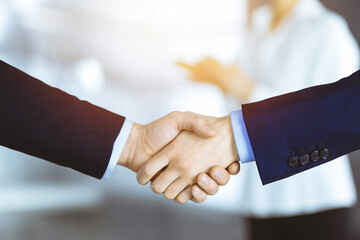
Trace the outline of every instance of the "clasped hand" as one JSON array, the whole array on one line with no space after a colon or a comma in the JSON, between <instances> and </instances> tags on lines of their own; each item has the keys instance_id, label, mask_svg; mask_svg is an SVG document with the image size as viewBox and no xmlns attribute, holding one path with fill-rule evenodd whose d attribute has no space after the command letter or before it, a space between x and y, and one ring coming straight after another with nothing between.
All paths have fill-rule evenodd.
<instances>
[{"instance_id":1,"label":"clasped hand","mask_svg":"<svg viewBox=\"0 0 360 240\"><path fill-rule=\"evenodd\" d=\"M151 181L151 187L154 192L164 194L165 198L181 203L185 203L190 199L195 202L203 202L209 193L211 195L217 192L219 185L225 185L229 179L229 174L237 174L240 168L239 161L231 126L230 117L228 116L221 118L207 117L188 112L173 112L164 117L157 120L146 125L141 125L134 123L123 151L119 159L118 164L137 172L137 179L139 183L144 185Z\"/></svg>"}]
</instances>

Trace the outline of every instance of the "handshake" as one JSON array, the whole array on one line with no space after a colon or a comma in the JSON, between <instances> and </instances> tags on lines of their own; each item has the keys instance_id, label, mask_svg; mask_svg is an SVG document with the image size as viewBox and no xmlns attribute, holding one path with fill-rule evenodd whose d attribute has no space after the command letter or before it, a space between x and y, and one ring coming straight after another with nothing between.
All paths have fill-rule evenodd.
<instances>
[{"instance_id":1,"label":"handshake","mask_svg":"<svg viewBox=\"0 0 360 240\"><path fill-rule=\"evenodd\" d=\"M325 163L350 152L360 149L359 107L360 71L335 83L317 86L254 103L243 105L242 110L232 112L232 122L229 116L218 118L208 117L186 112L174 112L147 125L127 124L128 128L123 133L127 138L120 136L124 121L124 117L110 112L51 87L0 60L0 145L67 167L97 178L107 177L115 162L136 172L139 184L146 184L151 180L151 188L157 193L163 193L166 198L182 203L192 200L196 202L203 202L208 194L215 194L219 186L227 183L230 174L235 174L240 170L239 153L244 163L256 160L257 169L263 184L271 183ZM120 156L112 153L114 143L118 150L122 149ZM239 148L239 152L234 138L233 129ZM116 145L117 139L122 144Z\"/></svg>"},{"instance_id":2,"label":"handshake","mask_svg":"<svg viewBox=\"0 0 360 240\"><path fill-rule=\"evenodd\" d=\"M137 179L140 184L145 185L150 181L152 190L157 193L162 193L168 199L180 203L184 203L190 200L199 203L205 201L208 194L212 195L216 193L220 185L225 185L229 179L229 174L233 175L238 173L240 169L239 159L231 125L230 116L219 118L210 117L198 115L190 112L173 112L146 125L142 125L134 123L117 164L128 168L137 173Z\"/></svg>"}]
</instances>

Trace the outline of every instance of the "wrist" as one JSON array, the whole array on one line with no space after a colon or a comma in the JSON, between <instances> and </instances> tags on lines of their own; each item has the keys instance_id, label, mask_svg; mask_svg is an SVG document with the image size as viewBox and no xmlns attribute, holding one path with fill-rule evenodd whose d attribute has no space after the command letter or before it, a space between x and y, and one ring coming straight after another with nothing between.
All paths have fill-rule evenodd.
<instances>
[{"instance_id":1,"label":"wrist","mask_svg":"<svg viewBox=\"0 0 360 240\"><path fill-rule=\"evenodd\" d=\"M133 159L136 151L137 141L141 131L142 125L135 123L134 123L130 131L128 138L126 142L123 150L118 160L117 165L120 165L129 168Z\"/></svg>"},{"instance_id":2,"label":"wrist","mask_svg":"<svg viewBox=\"0 0 360 240\"><path fill-rule=\"evenodd\" d=\"M226 126L226 135L228 136L230 143L229 141L230 146L231 156L233 157L233 161L238 161L240 160L239 157L236 145L235 138L233 132L232 126L231 119L230 115L228 115L222 118L224 119Z\"/></svg>"}]
</instances>

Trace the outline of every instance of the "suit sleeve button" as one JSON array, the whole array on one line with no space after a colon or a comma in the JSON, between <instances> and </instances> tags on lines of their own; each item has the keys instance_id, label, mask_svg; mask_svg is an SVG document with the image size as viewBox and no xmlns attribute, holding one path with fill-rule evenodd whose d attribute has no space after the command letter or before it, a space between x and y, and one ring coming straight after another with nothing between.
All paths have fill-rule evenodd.
<instances>
[{"instance_id":1,"label":"suit sleeve button","mask_svg":"<svg viewBox=\"0 0 360 240\"><path fill-rule=\"evenodd\" d=\"M310 153L311 160L315 162L319 160L320 160L320 158L319 151L315 150Z\"/></svg>"},{"instance_id":2,"label":"suit sleeve button","mask_svg":"<svg viewBox=\"0 0 360 240\"><path fill-rule=\"evenodd\" d=\"M307 154L302 154L299 159L300 159L300 163L301 165L305 165L309 163L310 161L310 156Z\"/></svg>"},{"instance_id":3,"label":"suit sleeve button","mask_svg":"<svg viewBox=\"0 0 360 240\"><path fill-rule=\"evenodd\" d=\"M288 159L288 162L289 166L294 167L298 165L299 163L299 159L298 157L293 155L294 156L290 156Z\"/></svg>"},{"instance_id":4,"label":"suit sleeve button","mask_svg":"<svg viewBox=\"0 0 360 240\"><path fill-rule=\"evenodd\" d=\"M320 156L322 160L327 160L330 156L330 151L327 149L325 149L320 152Z\"/></svg>"}]
</instances>

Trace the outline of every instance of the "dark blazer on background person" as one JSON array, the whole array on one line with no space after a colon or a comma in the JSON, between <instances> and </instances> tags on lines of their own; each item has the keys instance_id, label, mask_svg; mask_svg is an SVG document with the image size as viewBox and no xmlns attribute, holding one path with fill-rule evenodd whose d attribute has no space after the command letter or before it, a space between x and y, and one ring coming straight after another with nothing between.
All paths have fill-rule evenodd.
<instances>
[{"instance_id":1,"label":"dark blazer on background person","mask_svg":"<svg viewBox=\"0 0 360 240\"><path fill-rule=\"evenodd\" d=\"M282 179L322 164L354 151L360 149L360 70L353 74L334 83L312 87L272 98L258 102L243 105L242 109L245 123L248 134L262 182L266 184Z\"/></svg>"},{"instance_id":2,"label":"dark blazer on background person","mask_svg":"<svg viewBox=\"0 0 360 240\"><path fill-rule=\"evenodd\" d=\"M71 168L88 175L98 178L102 177L108 165L114 143L123 125L125 118L89 103L50 86L5 63L0 60L0 145L38 157L63 166Z\"/></svg>"}]
</instances>

